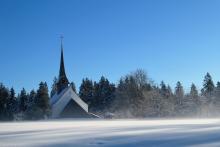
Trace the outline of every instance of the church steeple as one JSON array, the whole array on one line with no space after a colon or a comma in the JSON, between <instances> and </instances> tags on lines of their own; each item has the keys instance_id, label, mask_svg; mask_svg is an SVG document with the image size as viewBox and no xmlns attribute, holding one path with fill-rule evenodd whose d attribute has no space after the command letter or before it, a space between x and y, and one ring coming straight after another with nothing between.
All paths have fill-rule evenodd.
<instances>
[{"instance_id":1,"label":"church steeple","mask_svg":"<svg viewBox=\"0 0 220 147\"><path fill-rule=\"evenodd\" d=\"M64 37L61 37L61 54L60 67L58 80L57 87L58 93L59 93L64 89L67 87L68 87L69 83L69 82L66 76L64 62L63 47L62 38Z\"/></svg>"}]
</instances>

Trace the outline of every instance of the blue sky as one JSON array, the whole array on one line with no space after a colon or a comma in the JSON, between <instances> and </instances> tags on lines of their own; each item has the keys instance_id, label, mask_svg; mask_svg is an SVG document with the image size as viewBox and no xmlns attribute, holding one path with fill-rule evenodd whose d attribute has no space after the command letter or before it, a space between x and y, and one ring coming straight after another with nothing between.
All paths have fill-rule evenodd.
<instances>
[{"instance_id":1,"label":"blue sky","mask_svg":"<svg viewBox=\"0 0 220 147\"><path fill-rule=\"evenodd\" d=\"M74 81L79 88L82 78L87 77L94 80L98 80L103 75L107 77L111 82L117 83L120 77L138 68L145 69L150 77L158 84L162 80L174 87L176 82L180 79L187 91L193 81L199 87L201 87L204 75L209 71L216 83L220 78L220 1L216 0L111 0L18 0L0 0L0 65L1 69L0 74L0 81L9 87L13 86L17 91L24 87L28 90L37 89L39 81L46 81L50 87L54 77L58 75L60 55L60 43L59 34L64 34L64 50L66 69L67 75L70 81Z\"/></svg>"}]
</instances>

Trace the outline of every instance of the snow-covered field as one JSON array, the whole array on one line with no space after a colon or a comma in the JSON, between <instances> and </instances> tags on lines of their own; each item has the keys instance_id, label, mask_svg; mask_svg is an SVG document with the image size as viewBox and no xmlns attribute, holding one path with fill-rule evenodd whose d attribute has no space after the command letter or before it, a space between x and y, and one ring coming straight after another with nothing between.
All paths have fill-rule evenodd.
<instances>
[{"instance_id":1,"label":"snow-covered field","mask_svg":"<svg viewBox=\"0 0 220 147\"><path fill-rule=\"evenodd\" d=\"M193 120L187 119L189 120L58 120L54 121L30 122L0 123L0 146L64 146L82 147L87 146L91 147L102 146L121 146L125 147L136 146L141 146L145 147L152 146L165 146L169 147L180 146L208 146L206 147L215 146L220 146L220 119L197 119Z\"/></svg>"}]
</instances>

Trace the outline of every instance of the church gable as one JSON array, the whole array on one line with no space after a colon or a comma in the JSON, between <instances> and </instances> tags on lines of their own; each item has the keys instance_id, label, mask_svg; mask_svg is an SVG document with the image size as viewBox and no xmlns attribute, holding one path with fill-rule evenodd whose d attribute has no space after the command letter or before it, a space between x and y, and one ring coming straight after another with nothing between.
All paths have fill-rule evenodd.
<instances>
[{"instance_id":1,"label":"church gable","mask_svg":"<svg viewBox=\"0 0 220 147\"><path fill-rule=\"evenodd\" d=\"M78 97L76 93L72 90L71 86L69 86L67 90L62 94L57 96L59 97L56 97L56 95L51 99L58 99L52 106L52 117L56 118L59 117L63 110L64 110L71 100L75 102L82 110L83 111L86 113L88 113L88 105Z\"/></svg>"},{"instance_id":2,"label":"church gable","mask_svg":"<svg viewBox=\"0 0 220 147\"><path fill-rule=\"evenodd\" d=\"M71 99L62 112L61 111L60 118L90 118L90 114L89 116L88 113L72 99Z\"/></svg>"}]
</instances>

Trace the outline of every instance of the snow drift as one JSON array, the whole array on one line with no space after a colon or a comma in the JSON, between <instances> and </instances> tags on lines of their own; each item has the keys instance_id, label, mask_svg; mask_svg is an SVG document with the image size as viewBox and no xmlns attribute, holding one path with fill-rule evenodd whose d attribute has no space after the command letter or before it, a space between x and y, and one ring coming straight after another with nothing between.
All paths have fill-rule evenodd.
<instances>
[{"instance_id":1,"label":"snow drift","mask_svg":"<svg viewBox=\"0 0 220 147\"><path fill-rule=\"evenodd\" d=\"M168 146L166 147L175 146L220 146L220 119L189 119L187 120L59 120L51 121L29 122L0 123L0 146L78 146L82 147L91 146L123 146L127 147L132 146Z\"/></svg>"}]
</instances>

